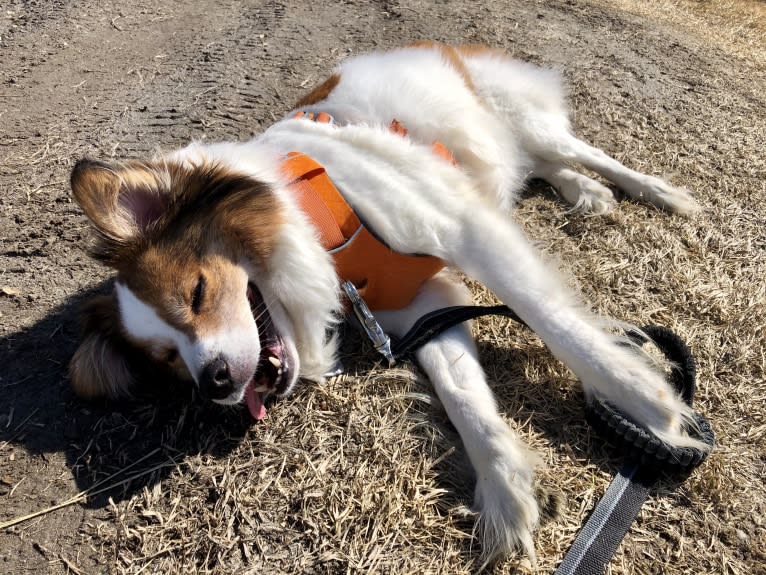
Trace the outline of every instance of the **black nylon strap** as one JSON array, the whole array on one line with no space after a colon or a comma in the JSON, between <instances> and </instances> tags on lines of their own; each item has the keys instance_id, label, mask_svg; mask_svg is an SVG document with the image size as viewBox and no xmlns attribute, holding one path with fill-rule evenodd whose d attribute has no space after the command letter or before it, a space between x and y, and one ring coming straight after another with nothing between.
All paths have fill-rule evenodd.
<instances>
[{"instance_id":1,"label":"black nylon strap","mask_svg":"<svg viewBox=\"0 0 766 575\"><path fill-rule=\"evenodd\" d=\"M419 348L430 340L456 325L469 320L488 315L501 315L514 320L523 325L527 325L515 312L505 305L496 305L494 306L455 306L439 309L422 316L404 336L392 343L392 351L394 358L398 360L413 353Z\"/></svg>"}]
</instances>

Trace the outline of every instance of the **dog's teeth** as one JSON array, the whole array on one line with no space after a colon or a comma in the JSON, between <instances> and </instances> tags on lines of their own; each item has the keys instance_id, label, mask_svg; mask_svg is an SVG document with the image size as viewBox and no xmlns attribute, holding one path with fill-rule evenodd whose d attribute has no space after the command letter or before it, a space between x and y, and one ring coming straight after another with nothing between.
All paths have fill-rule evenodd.
<instances>
[{"instance_id":1,"label":"dog's teeth","mask_svg":"<svg viewBox=\"0 0 766 575\"><path fill-rule=\"evenodd\" d=\"M260 385L262 386L255 387L252 389L256 392L258 392L260 393L268 391L268 386L266 385Z\"/></svg>"},{"instance_id":2,"label":"dog's teeth","mask_svg":"<svg viewBox=\"0 0 766 575\"><path fill-rule=\"evenodd\" d=\"M281 367L281 361L277 358L269 355L268 360L274 367L279 368Z\"/></svg>"}]
</instances>

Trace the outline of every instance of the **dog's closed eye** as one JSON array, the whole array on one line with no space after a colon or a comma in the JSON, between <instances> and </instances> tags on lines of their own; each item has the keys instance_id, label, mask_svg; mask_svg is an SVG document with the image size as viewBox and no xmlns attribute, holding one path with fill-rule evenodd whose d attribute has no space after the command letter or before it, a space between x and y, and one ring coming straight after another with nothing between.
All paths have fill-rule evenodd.
<instances>
[{"instance_id":1,"label":"dog's closed eye","mask_svg":"<svg viewBox=\"0 0 766 575\"><path fill-rule=\"evenodd\" d=\"M206 289L206 281L204 276L200 275L198 280L192 293L191 306L192 311L195 315L199 314L204 300Z\"/></svg>"}]
</instances>

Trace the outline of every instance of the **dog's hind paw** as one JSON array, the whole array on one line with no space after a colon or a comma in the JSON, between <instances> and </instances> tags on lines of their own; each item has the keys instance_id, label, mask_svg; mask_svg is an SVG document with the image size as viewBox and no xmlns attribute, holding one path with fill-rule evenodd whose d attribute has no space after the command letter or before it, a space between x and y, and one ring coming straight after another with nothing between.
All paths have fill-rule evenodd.
<instances>
[{"instance_id":1,"label":"dog's hind paw","mask_svg":"<svg viewBox=\"0 0 766 575\"><path fill-rule=\"evenodd\" d=\"M573 206L569 211L600 215L610 212L617 203L611 190L601 183L562 164L546 162L539 162L535 170L535 174L548 182L564 200Z\"/></svg>"},{"instance_id":2,"label":"dog's hind paw","mask_svg":"<svg viewBox=\"0 0 766 575\"><path fill-rule=\"evenodd\" d=\"M616 205L616 201L611 190L599 182L585 176L581 176L577 181L574 191L570 190L568 195L563 195L563 188L560 193L574 206L569 211L576 213L580 212L588 214L601 215L611 212Z\"/></svg>"},{"instance_id":3,"label":"dog's hind paw","mask_svg":"<svg viewBox=\"0 0 766 575\"><path fill-rule=\"evenodd\" d=\"M700 207L689 190L682 188L672 186L664 180L653 176L644 176L644 180L640 188L637 192L631 192L630 195L641 201L655 205L665 210L675 213L689 215L699 211Z\"/></svg>"}]
</instances>

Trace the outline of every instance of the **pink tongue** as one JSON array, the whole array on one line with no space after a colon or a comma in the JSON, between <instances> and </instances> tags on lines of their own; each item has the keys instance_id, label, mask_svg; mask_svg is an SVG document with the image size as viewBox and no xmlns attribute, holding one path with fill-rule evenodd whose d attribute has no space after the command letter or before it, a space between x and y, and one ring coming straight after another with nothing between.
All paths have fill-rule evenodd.
<instances>
[{"instance_id":1,"label":"pink tongue","mask_svg":"<svg viewBox=\"0 0 766 575\"><path fill-rule=\"evenodd\" d=\"M262 402L260 395L254 389L254 387L251 382L246 389L246 400L250 413L255 420L262 420L266 415L266 409Z\"/></svg>"}]
</instances>

